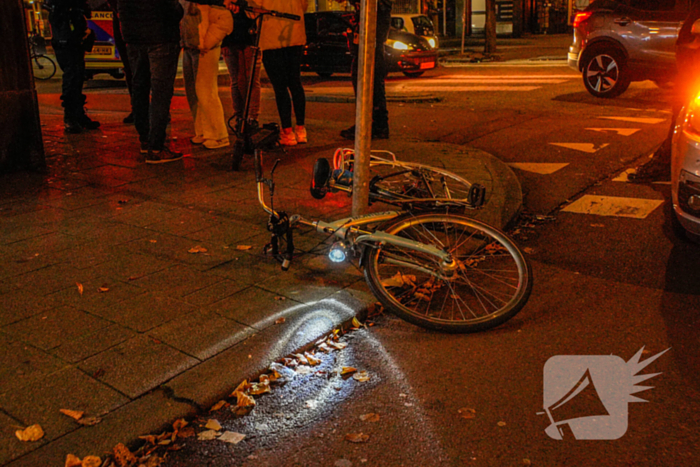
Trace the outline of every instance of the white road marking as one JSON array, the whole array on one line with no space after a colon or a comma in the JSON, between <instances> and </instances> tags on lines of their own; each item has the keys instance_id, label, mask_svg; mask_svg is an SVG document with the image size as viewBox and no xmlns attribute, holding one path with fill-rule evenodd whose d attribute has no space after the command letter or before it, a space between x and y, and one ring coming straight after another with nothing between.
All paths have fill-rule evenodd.
<instances>
[{"instance_id":1,"label":"white road marking","mask_svg":"<svg viewBox=\"0 0 700 467\"><path fill-rule=\"evenodd\" d=\"M593 154L606 147L609 146L609 142L601 145L597 145L593 143L550 143L548 144L570 149Z\"/></svg>"},{"instance_id":2,"label":"white road marking","mask_svg":"<svg viewBox=\"0 0 700 467\"><path fill-rule=\"evenodd\" d=\"M562 210L567 212L605 216L622 217L641 219L646 218L650 213L665 202L662 200L631 198L590 195L585 195Z\"/></svg>"},{"instance_id":3,"label":"white road marking","mask_svg":"<svg viewBox=\"0 0 700 467\"><path fill-rule=\"evenodd\" d=\"M546 175L555 173L560 170L569 165L569 163L509 163L508 165L512 167L523 171Z\"/></svg>"},{"instance_id":4,"label":"white road marking","mask_svg":"<svg viewBox=\"0 0 700 467\"><path fill-rule=\"evenodd\" d=\"M630 168L621 173L616 177L612 179L612 181L623 182L628 182L630 181L628 176L632 173L636 173L636 169L634 168Z\"/></svg>"},{"instance_id":5,"label":"white road marking","mask_svg":"<svg viewBox=\"0 0 700 467\"><path fill-rule=\"evenodd\" d=\"M568 79L566 80L575 79L579 79L578 75L567 75L563 74L557 75L540 75L536 74L530 75L467 75L451 74L437 77L433 79L471 79L475 78L482 79L494 78L513 79Z\"/></svg>"},{"instance_id":6,"label":"white road marking","mask_svg":"<svg viewBox=\"0 0 700 467\"><path fill-rule=\"evenodd\" d=\"M532 91L542 88L539 86L393 86L391 87L387 86L388 89L399 89L403 91L427 91L450 92L468 92L501 91Z\"/></svg>"},{"instance_id":7,"label":"white road marking","mask_svg":"<svg viewBox=\"0 0 700 467\"><path fill-rule=\"evenodd\" d=\"M606 133L607 132L614 132L620 135L625 136L630 136L640 131L640 129L630 128L587 128L587 130Z\"/></svg>"},{"instance_id":8,"label":"white road marking","mask_svg":"<svg viewBox=\"0 0 700 467\"><path fill-rule=\"evenodd\" d=\"M473 78L449 79L445 79L445 78L433 80L422 79L420 80L412 80L410 84L421 85L431 83L439 83L439 85L447 83L461 83L465 84L469 83L498 84L560 84L568 81L564 79L550 79L546 78L536 79L532 78L524 79L500 77L471 77Z\"/></svg>"},{"instance_id":9,"label":"white road marking","mask_svg":"<svg viewBox=\"0 0 700 467\"><path fill-rule=\"evenodd\" d=\"M624 117L599 117L599 118L612 120L629 122L636 123L655 124L662 123L666 121L666 119L658 118L646 118Z\"/></svg>"}]
</instances>

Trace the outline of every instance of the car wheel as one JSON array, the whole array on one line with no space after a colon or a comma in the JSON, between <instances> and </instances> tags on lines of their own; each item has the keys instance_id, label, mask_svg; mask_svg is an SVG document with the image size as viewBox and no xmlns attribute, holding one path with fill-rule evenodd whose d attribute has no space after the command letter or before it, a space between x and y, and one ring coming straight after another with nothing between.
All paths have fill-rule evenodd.
<instances>
[{"instance_id":1,"label":"car wheel","mask_svg":"<svg viewBox=\"0 0 700 467\"><path fill-rule=\"evenodd\" d=\"M626 69L624 62L624 55L618 50L606 50L599 48L590 53L584 63L583 70L583 78L584 84L588 92L596 97L603 98L613 98L618 96L625 92L629 86L631 81Z\"/></svg>"},{"instance_id":2,"label":"car wheel","mask_svg":"<svg viewBox=\"0 0 700 467\"><path fill-rule=\"evenodd\" d=\"M322 78L329 78L334 74L331 72L317 72L317 75Z\"/></svg>"},{"instance_id":3,"label":"car wheel","mask_svg":"<svg viewBox=\"0 0 700 467\"><path fill-rule=\"evenodd\" d=\"M424 73L424 71L404 71L403 74L408 77L412 78L416 78L422 76Z\"/></svg>"}]
</instances>

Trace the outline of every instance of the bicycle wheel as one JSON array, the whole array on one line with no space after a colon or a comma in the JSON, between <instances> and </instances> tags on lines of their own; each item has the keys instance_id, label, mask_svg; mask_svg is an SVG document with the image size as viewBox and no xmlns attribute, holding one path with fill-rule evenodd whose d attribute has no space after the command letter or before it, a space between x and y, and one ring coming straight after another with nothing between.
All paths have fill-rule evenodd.
<instances>
[{"instance_id":1,"label":"bicycle wheel","mask_svg":"<svg viewBox=\"0 0 700 467\"><path fill-rule=\"evenodd\" d=\"M379 229L387 233L438 247L450 253L456 264L451 273L441 265L438 258L410 247L387 244L367 246L364 256L365 277L371 290L383 305L404 320L428 329L458 333L482 331L502 324L520 311L528 299L532 289L532 273L528 262L515 244L505 234L490 226L461 215L435 213L415 215L410 214L393 219Z\"/></svg>"},{"instance_id":2,"label":"bicycle wheel","mask_svg":"<svg viewBox=\"0 0 700 467\"><path fill-rule=\"evenodd\" d=\"M414 210L419 209L432 210L449 207L463 209L468 205L467 201L472 184L457 175L445 170L421 164L404 162L398 164L388 160L373 160L371 164L370 199L400 205L407 210Z\"/></svg>"},{"instance_id":3,"label":"bicycle wheel","mask_svg":"<svg viewBox=\"0 0 700 467\"><path fill-rule=\"evenodd\" d=\"M37 55L32 58L32 64L34 76L37 79L41 80L45 80L49 79L55 75L56 70L56 66L52 59L43 55Z\"/></svg>"}]
</instances>

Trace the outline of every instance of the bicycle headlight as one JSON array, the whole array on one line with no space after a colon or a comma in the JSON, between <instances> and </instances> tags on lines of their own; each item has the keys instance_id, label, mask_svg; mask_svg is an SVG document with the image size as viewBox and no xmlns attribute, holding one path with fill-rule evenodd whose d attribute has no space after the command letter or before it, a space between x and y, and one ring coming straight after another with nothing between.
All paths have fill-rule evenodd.
<instances>
[{"instance_id":1,"label":"bicycle headlight","mask_svg":"<svg viewBox=\"0 0 700 467\"><path fill-rule=\"evenodd\" d=\"M345 261L347 257L348 249L346 244L342 241L338 241L333 244L330 249L328 255L330 260L337 263Z\"/></svg>"}]
</instances>

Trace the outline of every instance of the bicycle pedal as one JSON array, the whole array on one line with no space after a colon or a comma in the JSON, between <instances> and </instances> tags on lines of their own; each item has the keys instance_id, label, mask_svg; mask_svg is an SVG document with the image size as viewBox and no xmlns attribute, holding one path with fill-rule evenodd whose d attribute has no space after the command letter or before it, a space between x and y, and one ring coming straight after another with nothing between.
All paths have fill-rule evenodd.
<instances>
[{"instance_id":1,"label":"bicycle pedal","mask_svg":"<svg viewBox=\"0 0 700 467\"><path fill-rule=\"evenodd\" d=\"M482 184L474 183L470 188L468 193L467 200L472 207L481 207L485 203L486 193L486 189Z\"/></svg>"}]
</instances>

